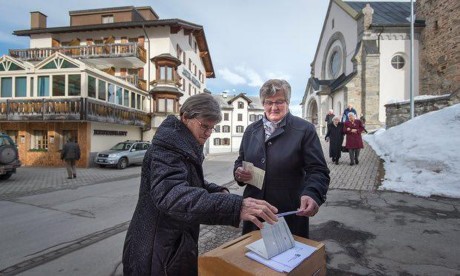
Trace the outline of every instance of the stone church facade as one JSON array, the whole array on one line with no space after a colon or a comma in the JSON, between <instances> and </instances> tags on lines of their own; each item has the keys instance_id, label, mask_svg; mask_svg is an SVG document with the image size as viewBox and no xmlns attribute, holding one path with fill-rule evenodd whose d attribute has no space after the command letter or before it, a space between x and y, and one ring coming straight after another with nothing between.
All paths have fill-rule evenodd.
<instances>
[{"instance_id":1,"label":"stone church facade","mask_svg":"<svg viewBox=\"0 0 460 276\"><path fill-rule=\"evenodd\" d=\"M367 129L375 129L384 125L386 120L385 105L391 102L404 100L409 98L410 88L410 23L407 19L410 15L410 2L362 2L331 0L329 6L313 62L311 64L311 73L302 102L302 117L315 124L320 134L324 134L326 129L326 123L324 119L329 109L333 109L336 115L341 116L345 108L350 104L357 110L358 116L365 116ZM417 23L415 31L415 56L418 56L419 46L419 35L424 23ZM415 91L418 91L418 69L415 73ZM419 68L417 59L414 67Z\"/></svg>"}]
</instances>

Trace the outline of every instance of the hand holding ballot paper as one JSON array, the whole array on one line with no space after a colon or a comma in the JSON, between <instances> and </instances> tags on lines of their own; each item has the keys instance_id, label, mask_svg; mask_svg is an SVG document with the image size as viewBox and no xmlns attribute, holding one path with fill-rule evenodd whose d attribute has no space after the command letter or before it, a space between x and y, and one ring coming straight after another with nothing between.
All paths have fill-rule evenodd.
<instances>
[{"instance_id":1,"label":"hand holding ballot paper","mask_svg":"<svg viewBox=\"0 0 460 276\"><path fill-rule=\"evenodd\" d=\"M263 184L264 183L265 171L255 166L251 162L243 161L242 163L243 167L242 168L244 169L236 172L237 176L237 179L240 178L239 181L242 181L246 183L254 186L261 190L262 190ZM250 177L247 176L249 175Z\"/></svg>"}]
</instances>

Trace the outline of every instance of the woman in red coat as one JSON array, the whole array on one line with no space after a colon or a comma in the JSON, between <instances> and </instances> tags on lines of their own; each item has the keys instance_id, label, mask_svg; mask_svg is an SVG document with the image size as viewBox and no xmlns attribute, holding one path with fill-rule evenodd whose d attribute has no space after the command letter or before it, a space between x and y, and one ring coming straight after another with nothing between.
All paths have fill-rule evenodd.
<instances>
[{"instance_id":1,"label":"woman in red coat","mask_svg":"<svg viewBox=\"0 0 460 276\"><path fill-rule=\"evenodd\" d=\"M349 121L345 122L343 131L346 135L346 148L348 149L350 157L350 165L359 164L359 160L358 160L360 149L363 148L363 143L361 135L364 129L364 127L361 121L356 119L356 115L351 112L348 115Z\"/></svg>"}]
</instances>

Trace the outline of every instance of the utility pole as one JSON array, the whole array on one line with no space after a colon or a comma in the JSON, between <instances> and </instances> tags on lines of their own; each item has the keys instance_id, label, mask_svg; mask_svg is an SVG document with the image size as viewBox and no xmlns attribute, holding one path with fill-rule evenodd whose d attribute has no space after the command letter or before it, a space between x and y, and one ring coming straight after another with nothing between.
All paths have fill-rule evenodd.
<instances>
[{"instance_id":1,"label":"utility pole","mask_svg":"<svg viewBox=\"0 0 460 276\"><path fill-rule=\"evenodd\" d=\"M410 32L411 32L410 37L410 112L411 118L412 120L415 116L414 107L414 24L415 20L414 11L414 0L411 0L411 8L410 25L411 23Z\"/></svg>"}]
</instances>

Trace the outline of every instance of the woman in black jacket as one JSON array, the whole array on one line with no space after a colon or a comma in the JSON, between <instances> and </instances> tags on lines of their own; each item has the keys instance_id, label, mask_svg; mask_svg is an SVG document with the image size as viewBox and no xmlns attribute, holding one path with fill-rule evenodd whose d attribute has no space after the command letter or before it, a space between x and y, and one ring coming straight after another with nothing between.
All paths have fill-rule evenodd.
<instances>
[{"instance_id":1,"label":"woman in black jacket","mask_svg":"<svg viewBox=\"0 0 460 276\"><path fill-rule=\"evenodd\" d=\"M198 241L200 224L217 224L239 226L240 220L253 221L259 228L263 227L257 217L274 224L276 220L276 208L264 201L251 198L244 199L240 196L229 194L227 189L204 180L202 165L203 159L203 145L210 136L214 126L221 120L221 110L216 100L210 94L198 94L188 98L181 107L179 119L172 115L167 117L159 127L144 158L138 202L126 236L123 252L123 270L125 275L197 275Z\"/></svg>"},{"instance_id":2,"label":"woman in black jacket","mask_svg":"<svg viewBox=\"0 0 460 276\"><path fill-rule=\"evenodd\" d=\"M321 204L325 201L330 179L328 170L319 139L314 126L310 123L289 113L289 103L291 91L290 85L284 80L273 79L264 83L260 90L260 98L264 108L264 118L249 125L243 136L238 157L235 162L234 171L235 178L239 185L246 185L243 196L256 198L265 200L282 212L298 210L297 214L284 217L292 233L293 234L308 238L308 217L313 216L317 213ZM243 161L251 162L255 166L265 171L264 183L262 189L246 184L252 178L251 171L243 169ZM249 223L243 222L243 234L255 230L254 226Z\"/></svg>"},{"instance_id":3,"label":"woman in black jacket","mask_svg":"<svg viewBox=\"0 0 460 276\"><path fill-rule=\"evenodd\" d=\"M332 119L332 123L328 125L328 130L325 137L326 142L329 142L329 157L331 157L333 162L338 165L339 160L341 157L341 153L342 145L344 137L343 129L343 125L340 121L340 117L336 116Z\"/></svg>"}]
</instances>

